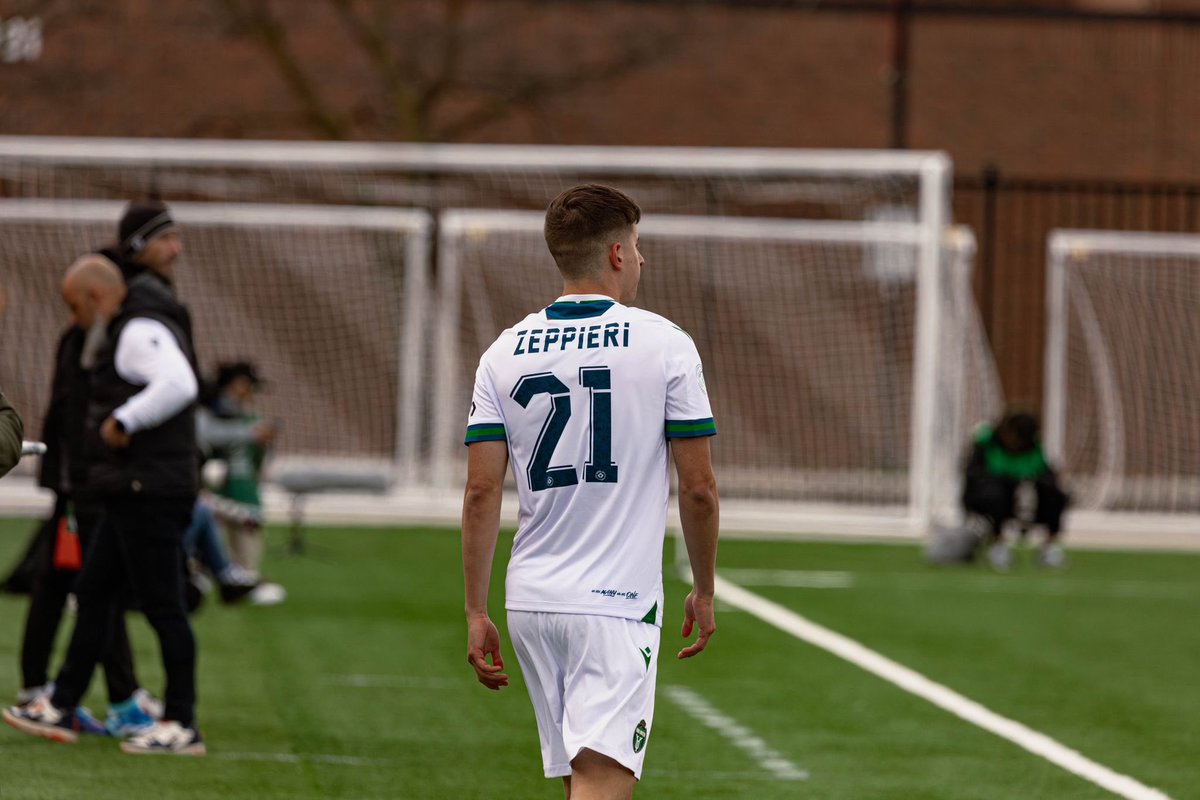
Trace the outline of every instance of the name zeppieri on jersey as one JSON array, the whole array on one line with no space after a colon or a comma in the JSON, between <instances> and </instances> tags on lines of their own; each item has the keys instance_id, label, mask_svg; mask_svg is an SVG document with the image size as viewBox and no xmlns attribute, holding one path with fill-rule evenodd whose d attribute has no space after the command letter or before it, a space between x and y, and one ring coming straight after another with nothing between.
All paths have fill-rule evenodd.
<instances>
[{"instance_id":1,"label":"name zeppieri on jersey","mask_svg":"<svg viewBox=\"0 0 1200 800\"><path fill-rule=\"evenodd\" d=\"M518 341L512 355L523 355L549 352L553 350L564 351L571 347L578 350L623 347L629 347L630 333L630 323L612 323L585 326L558 326L541 329L517 330Z\"/></svg>"}]
</instances>

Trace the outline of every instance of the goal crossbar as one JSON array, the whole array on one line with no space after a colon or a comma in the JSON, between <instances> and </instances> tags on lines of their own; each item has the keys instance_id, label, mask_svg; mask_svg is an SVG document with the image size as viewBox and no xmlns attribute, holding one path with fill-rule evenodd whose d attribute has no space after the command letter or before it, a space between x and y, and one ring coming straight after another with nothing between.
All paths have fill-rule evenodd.
<instances>
[{"instance_id":1,"label":"goal crossbar","mask_svg":"<svg viewBox=\"0 0 1200 800\"><path fill-rule=\"evenodd\" d=\"M36 137L0 137L0 162L7 158L78 164L202 165L259 167L265 165L345 169L384 169L406 171L476 172L482 169L511 168L659 175L697 174L782 175L856 175L949 173L950 158L941 151L844 150L803 150L758 148L643 147L556 145L486 145L216 140Z\"/></svg>"}]
</instances>

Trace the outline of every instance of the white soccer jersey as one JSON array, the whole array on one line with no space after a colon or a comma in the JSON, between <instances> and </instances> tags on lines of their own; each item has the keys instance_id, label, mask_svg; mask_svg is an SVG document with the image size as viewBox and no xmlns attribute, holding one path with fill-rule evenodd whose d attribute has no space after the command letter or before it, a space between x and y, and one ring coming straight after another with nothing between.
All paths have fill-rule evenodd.
<instances>
[{"instance_id":1,"label":"white soccer jersey","mask_svg":"<svg viewBox=\"0 0 1200 800\"><path fill-rule=\"evenodd\" d=\"M661 626L662 590L661 566L669 490L667 439L716 434L698 352L689 336L661 316L596 295L568 295L503 332L479 361L465 442L506 440L519 498L518 526L506 580L506 609L591 614L638 619Z\"/></svg>"}]
</instances>

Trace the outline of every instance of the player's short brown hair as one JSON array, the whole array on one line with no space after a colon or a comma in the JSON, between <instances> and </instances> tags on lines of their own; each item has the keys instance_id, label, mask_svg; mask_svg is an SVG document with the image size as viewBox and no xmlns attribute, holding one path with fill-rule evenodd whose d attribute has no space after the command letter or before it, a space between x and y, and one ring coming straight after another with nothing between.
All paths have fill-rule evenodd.
<instances>
[{"instance_id":1,"label":"player's short brown hair","mask_svg":"<svg viewBox=\"0 0 1200 800\"><path fill-rule=\"evenodd\" d=\"M549 250L564 277L570 279L585 277L595 272L609 244L619 235L640 221L641 211L638 205L624 193L614 188L599 184L582 184L564 191L550 203L545 217L544 234Z\"/></svg>"}]
</instances>

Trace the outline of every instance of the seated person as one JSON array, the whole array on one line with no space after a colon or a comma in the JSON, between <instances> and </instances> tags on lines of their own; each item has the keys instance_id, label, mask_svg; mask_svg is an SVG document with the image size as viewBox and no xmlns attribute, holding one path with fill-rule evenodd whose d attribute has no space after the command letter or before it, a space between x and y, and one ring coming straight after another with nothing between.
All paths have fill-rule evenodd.
<instances>
[{"instance_id":1,"label":"seated person","mask_svg":"<svg viewBox=\"0 0 1200 800\"><path fill-rule=\"evenodd\" d=\"M257 575L263 554L262 505L259 487L263 467L276 433L275 425L261 418L252 408L262 383L253 364L243 361L219 365L213 399L197 411L197 439L206 457L225 461L226 469L223 478L206 501L225 530L230 556L235 564Z\"/></svg>"},{"instance_id":2,"label":"seated person","mask_svg":"<svg viewBox=\"0 0 1200 800\"><path fill-rule=\"evenodd\" d=\"M184 538L184 549L189 559L191 571L186 587L188 612L197 610L208 587L198 570L203 567L217 582L221 601L228 604L246 601L254 605L274 605L286 600L286 591L280 585L263 581L257 572L249 571L230 561L218 535L217 524L213 512L204 499L198 499L194 507L192 520Z\"/></svg>"},{"instance_id":3,"label":"seated person","mask_svg":"<svg viewBox=\"0 0 1200 800\"><path fill-rule=\"evenodd\" d=\"M1063 513L1070 498L1059 486L1055 472L1047 462L1041 446L1039 422L1033 414L1022 411L1009 411L993 426L985 424L976 429L972 448L966 464L962 501L965 511L983 520L990 543L989 558L993 566L1004 570L1011 564L1011 553L1003 538L1003 526L1009 519L1044 526L1046 538L1039 554L1039 564L1052 567L1063 566L1065 559L1059 541ZM1032 509L1022 508L1030 497L1037 499Z\"/></svg>"}]
</instances>

